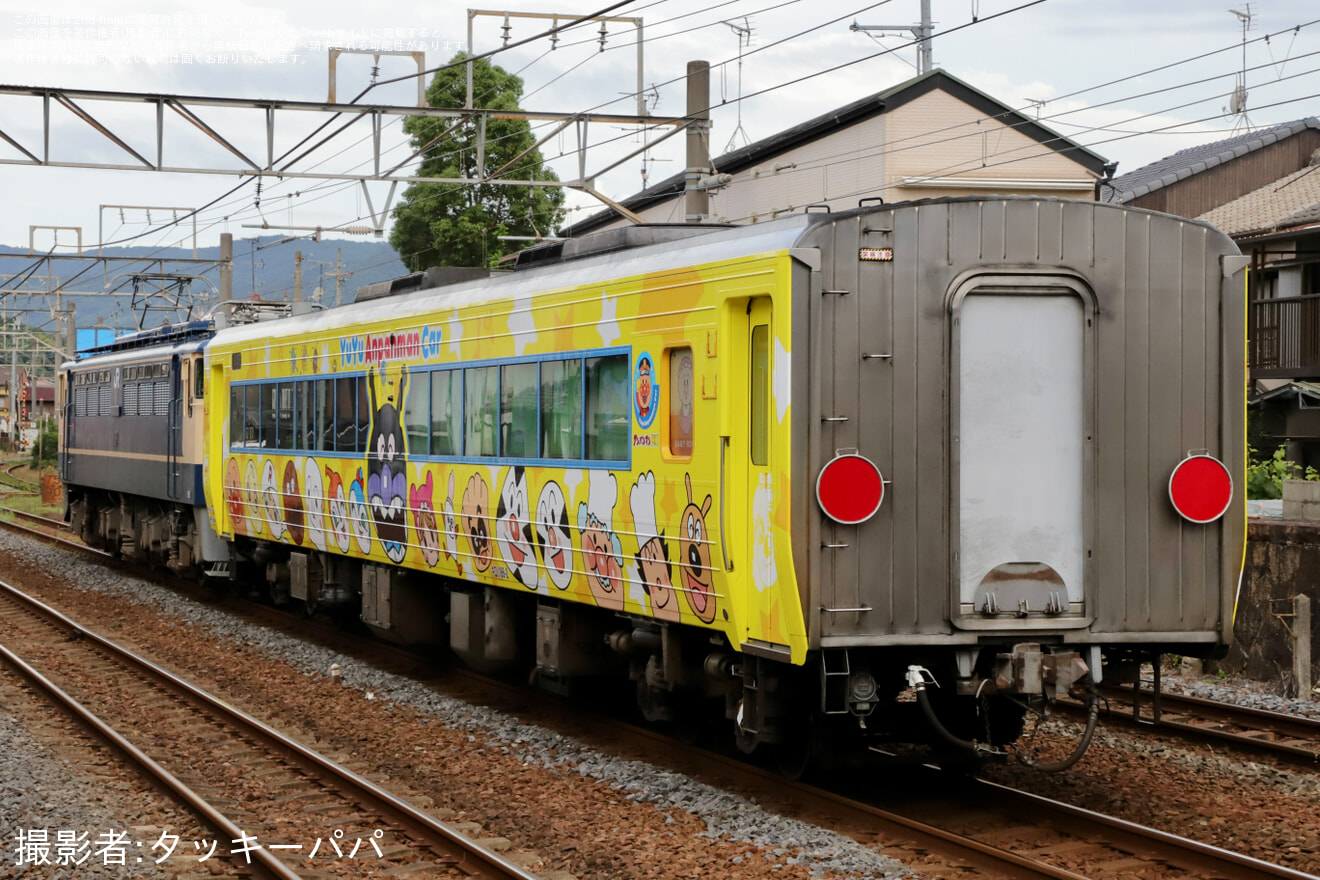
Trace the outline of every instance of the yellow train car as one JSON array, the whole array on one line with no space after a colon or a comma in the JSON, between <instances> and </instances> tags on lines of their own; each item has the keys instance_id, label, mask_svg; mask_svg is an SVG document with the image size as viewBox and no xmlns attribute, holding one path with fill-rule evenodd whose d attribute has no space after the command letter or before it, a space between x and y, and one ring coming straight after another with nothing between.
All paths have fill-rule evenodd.
<instances>
[{"instance_id":1,"label":"yellow train car","mask_svg":"<svg viewBox=\"0 0 1320 880\"><path fill-rule=\"evenodd\" d=\"M381 632L413 643L452 635L455 648L480 663L513 657L514 626L501 633L499 596L489 599L486 586L722 633L730 646L764 645L801 665L808 636L792 567L788 533L789 390L784 373L792 347L789 301L793 229L745 234L706 247L687 238L694 230L668 230L685 238L583 270L572 263L384 298L349 308L221 330L207 350L210 387L207 484L216 530L304 601L363 592L363 619ZM449 635L421 618L435 598L417 575L439 575L458 588ZM593 662L594 645L568 657L553 672L578 672ZM295 562L257 542L245 548L244 540L280 542ZM335 556L367 563L360 580Z\"/></svg>"}]
</instances>

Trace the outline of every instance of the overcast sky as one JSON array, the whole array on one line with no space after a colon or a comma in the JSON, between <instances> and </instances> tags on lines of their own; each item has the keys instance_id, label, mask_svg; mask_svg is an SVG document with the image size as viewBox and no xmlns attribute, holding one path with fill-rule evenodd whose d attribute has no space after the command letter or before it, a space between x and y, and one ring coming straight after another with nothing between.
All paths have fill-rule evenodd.
<instances>
[{"instance_id":1,"label":"overcast sky","mask_svg":"<svg viewBox=\"0 0 1320 880\"><path fill-rule=\"evenodd\" d=\"M1015 0L933 0L935 64L1013 107L1044 101L1032 114L1129 171L1184 147L1227 136L1239 121L1223 113L1243 59L1240 21L1222 4L1181 0L1049 0L1015 10ZM363 2L290 0L280 9L246 0L201 4L127 0L111 3L56 2L5 5L0 20L0 83L174 94L324 101L327 94L327 46L424 50L428 67L446 62L467 41L467 6L456 2ZM848 28L849 23L911 26L919 17L919 0L868 4L835 0L637 0L613 13L645 19L645 81L654 114L682 115L685 62L702 58L718 66L712 74L713 153L758 138L914 76L915 53L900 35L876 40ZM241 177L74 170L2 165L5 210L0 217L0 243L27 245L30 226L82 227L83 242L178 243L193 227L163 227L166 213L99 206L112 205L195 208L213 201L238 184ZM504 52L496 61L524 77L527 109L567 112L597 107L609 112L633 112L637 57L631 25L613 24L601 53L595 26L564 34L553 52L547 40ZM1246 53L1249 121L1260 127L1320 114L1320 7L1312 0L1265 0L1252 4L1251 30ZM259 234L243 224L367 225L368 203L354 183L266 179L258 208L253 184L199 214L200 243L214 244L222 230L241 237ZM66 109L53 107L51 156L68 161L135 162ZM137 152L154 157L154 112L150 107L84 101L83 108L126 138ZM345 174L365 166L368 128L360 123L300 162L298 167ZM41 153L40 99L2 97L0 130L34 153ZM166 163L233 162L171 113L165 139ZM246 152L265 153L260 114L198 109L203 117ZM641 145L637 132L600 125L589 131L588 171ZM371 57L343 56L338 64L341 101L370 84ZM640 157L596 182L603 193L620 200L642 186ZM681 136L652 150L651 183L683 169ZM561 178L578 176L571 128L544 146ZM476 18L474 48L478 53L500 47L502 20ZM291 146L324 117L305 116L277 131L276 152ZM416 97L415 84L376 88L368 101L409 105ZM522 11L585 13L606 3L523 3ZM382 131L387 160L409 155L396 119ZM509 33L514 41L544 31L547 22L514 19ZM410 58L384 57L381 78L416 71ZM752 28L738 77L739 34L724 21ZM569 203L592 212L600 203L574 192ZM370 193L379 212L389 185L375 183ZM37 249L50 249L55 232L37 230ZM22 156L0 141L0 159ZM73 244L74 232L61 231L60 246ZM844 63L838 71L790 82ZM737 96L770 90L740 102Z\"/></svg>"}]
</instances>

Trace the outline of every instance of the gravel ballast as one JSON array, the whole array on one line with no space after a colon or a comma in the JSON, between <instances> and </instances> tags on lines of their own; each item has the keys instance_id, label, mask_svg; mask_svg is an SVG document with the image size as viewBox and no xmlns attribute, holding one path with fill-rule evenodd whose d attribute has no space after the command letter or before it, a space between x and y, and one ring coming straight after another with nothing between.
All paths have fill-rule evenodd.
<instances>
[{"instance_id":1,"label":"gravel ballast","mask_svg":"<svg viewBox=\"0 0 1320 880\"><path fill-rule=\"evenodd\" d=\"M777 815L743 797L644 762L610 756L541 726L522 723L501 711L457 700L422 684L316 645L246 622L222 610L201 605L168 590L90 562L71 553L7 533L0 533L0 552L11 555L78 590L115 596L202 630L249 653L254 651L289 664L304 674L326 679L333 663L339 666L344 684L376 700L408 707L434 718L450 729L466 732L471 744L514 757L525 764L561 775L566 772L601 781L634 802L653 805L663 811L681 810L699 817L711 839L745 843L760 850L733 859L772 859L809 868L812 875L833 874L890 879L908 873L902 865L876 850L827 829Z\"/></svg>"}]
</instances>

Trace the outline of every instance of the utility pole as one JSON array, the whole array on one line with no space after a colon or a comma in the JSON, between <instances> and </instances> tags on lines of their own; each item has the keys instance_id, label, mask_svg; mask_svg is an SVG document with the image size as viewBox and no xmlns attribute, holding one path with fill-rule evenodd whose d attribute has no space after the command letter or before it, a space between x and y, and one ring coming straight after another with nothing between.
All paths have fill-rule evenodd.
<instances>
[{"instance_id":1,"label":"utility pole","mask_svg":"<svg viewBox=\"0 0 1320 880\"><path fill-rule=\"evenodd\" d=\"M220 284L220 299L222 303L230 301L233 296L233 238L231 233L222 233L220 239L220 266L219 270Z\"/></svg>"},{"instance_id":2,"label":"utility pole","mask_svg":"<svg viewBox=\"0 0 1320 880\"><path fill-rule=\"evenodd\" d=\"M343 272L342 259L342 248L337 248L337 253L335 279L336 286L335 303L335 307L340 307L342 304L342 280L347 275Z\"/></svg>"},{"instance_id":3,"label":"utility pole","mask_svg":"<svg viewBox=\"0 0 1320 880\"><path fill-rule=\"evenodd\" d=\"M702 182L710 167L709 144L710 121L709 104L709 62L699 60L689 62L687 66L687 116L689 120L686 135L685 201L687 223L702 223L709 214L709 195Z\"/></svg>"},{"instance_id":4,"label":"utility pole","mask_svg":"<svg viewBox=\"0 0 1320 880\"><path fill-rule=\"evenodd\" d=\"M910 34L918 41L917 68L918 75L923 75L931 72L933 68L931 41L933 34L933 26L930 0L920 0L921 20L919 25L893 26L852 24L849 29L856 32L863 32L869 35L891 33Z\"/></svg>"},{"instance_id":5,"label":"utility pole","mask_svg":"<svg viewBox=\"0 0 1320 880\"><path fill-rule=\"evenodd\" d=\"M302 302L303 298L302 281L302 255L301 250L295 250L295 256L294 279L294 303Z\"/></svg>"}]
</instances>

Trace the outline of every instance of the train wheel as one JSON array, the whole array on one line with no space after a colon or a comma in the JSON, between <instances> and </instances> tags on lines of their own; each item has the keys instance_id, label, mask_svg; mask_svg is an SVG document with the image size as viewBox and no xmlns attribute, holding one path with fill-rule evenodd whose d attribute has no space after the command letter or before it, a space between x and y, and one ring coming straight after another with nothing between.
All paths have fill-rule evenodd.
<instances>
[{"instance_id":1,"label":"train wheel","mask_svg":"<svg viewBox=\"0 0 1320 880\"><path fill-rule=\"evenodd\" d=\"M821 762L824 733L822 726L813 715L808 715L802 723L792 725L790 730L786 731L785 739L774 748L774 767L780 775L790 780L797 781L810 775L818 769Z\"/></svg>"}]
</instances>

